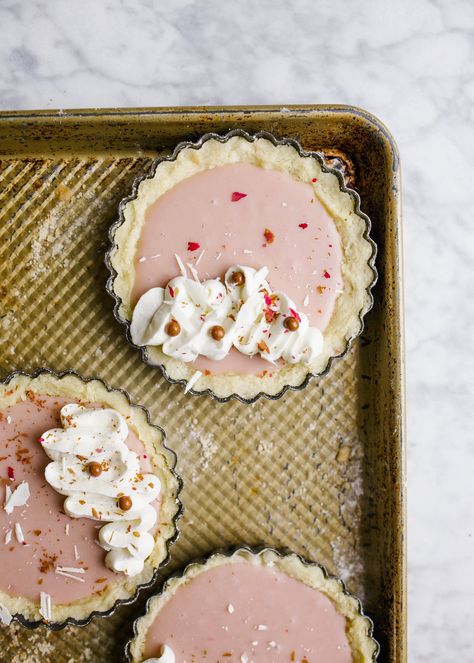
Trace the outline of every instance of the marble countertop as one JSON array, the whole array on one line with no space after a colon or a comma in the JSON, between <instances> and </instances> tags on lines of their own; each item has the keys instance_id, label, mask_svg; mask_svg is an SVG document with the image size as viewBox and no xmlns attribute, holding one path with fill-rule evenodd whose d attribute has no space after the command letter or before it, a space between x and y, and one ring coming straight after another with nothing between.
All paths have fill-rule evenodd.
<instances>
[{"instance_id":1,"label":"marble countertop","mask_svg":"<svg viewBox=\"0 0 474 663\"><path fill-rule=\"evenodd\" d=\"M470 418L474 404L473 374L474 302L471 283L474 248L471 203L474 171L474 4L469 0L364 0L342 3L308 0L223 3L218 0L177 0L159 3L147 0L113 2L48 0L0 0L0 109L243 104L339 103L361 106L385 121L400 147L403 173L407 351L409 526L409 661L432 662L473 661L474 547L474 442Z\"/></svg>"}]
</instances>

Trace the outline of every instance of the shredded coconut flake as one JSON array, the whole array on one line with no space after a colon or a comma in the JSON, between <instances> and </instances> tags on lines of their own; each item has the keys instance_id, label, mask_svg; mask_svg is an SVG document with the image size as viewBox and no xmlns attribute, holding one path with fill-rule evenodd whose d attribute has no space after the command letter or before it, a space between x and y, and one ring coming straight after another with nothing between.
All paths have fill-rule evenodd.
<instances>
[{"instance_id":1,"label":"shredded coconut flake","mask_svg":"<svg viewBox=\"0 0 474 663\"><path fill-rule=\"evenodd\" d=\"M143 257L140 257L138 261L140 263L144 263L142 262L146 261L147 258L145 256L141 256Z\"/></svg>"},{"instance_id":2,"label":"shredded coconut flake","mask_svg":"<svg viewBox=\"0 0 474 663\"><path fill-rule=\"evenodd\" d=\"M175 253L175 257L179 268L183 277L187 278L187 274L186 269L180 257L176 254Z\"/></svg>"},{"instance_id":3,"label":"shredded coconut flake","mask_svg":"<svg viewBox=\"0 0 474 663\"><path fill-rule=\"evenodd\" d=\"M12 419L10 415L7 415L6 419L7 423L7 424L11 424L12 423Z\"/></svg>"},{"instance_id":4,"label":"shredded coconut flake","mask_svg":"<svg viewBox=\"0 0 474 663\"><path fill-rule=\"evenodd\" d=\"M52 610L51 597L48 593L40 592L40 607L39 611L41 616L47 621L51 621L52 617Z\"/></svg>"},{"instance_id":5,"label":"shredded coconut flake","mask_svg":"<svg viewBox=\"0 0 474 663\"><path fill-rule=\"evenodd\" d=\"M78 573L82 574L86 573L84 569L79 567L65 567L57 565L55 570L58 572Z\"/></svg>"},{"instance_id":6,"label":"shredded coconut flake","mask_svg":"<svg viewBox=\"0 0 474 663\"><path fill-rule=\"evenodd\" d=\"M262 631L266 631L268 628L268 626L263 624L259 624L257 627L257 630Z\"/></svg>"},{"instance_id":7,"label":"shredded coconut flake","mask_svg":"<svg viewBox=\"0 0 474 663\"><path fill-rule=\"evenodd\" d=\"M6 499L4 507L5 511L10 515L15 507L24 506L27 502L30 496L30 492L28 482L24 481L18 485L16 489L12 492L7 485L6 490Z\"/></svg>"},{"instance_id":8,"label":"shredded coconut flake","mask_svg":"<svg viewBox=\"0 0 474 663\"><path fill-rule=\"evenodd\" d=\"M75 559L77 562L80 558L80 557L77 546L75 544L74 546L74 553Z\"/></svg>"},{"instance_id":9,"label":"shredded coconut flake","mask_svg":"<svg viewBox=\"0 0 474 663\"><path fill-rule=\"evenodd\" d=\"M12 619L12 616L10 612L7 607L2 604L0 604L0 622L5 625L7 626L11 623Z\"/></svg>"},{"instance_id":10,"label":"shredded coconut flake","mask_svg":"<svg viewBox=\"0 0 474 663\"><path fill-rule=\"evenodd\" d=\"M234 613L235 609L233 605L231 604L230 603L227 607L227 609L230 614Z\"/></svg>"},{"instance_id":11,"label":"shredded coconut flake","mask_svg":"<svg viewBox=\"0 0 474 663\"><path fill-rule=\"evenodd\" d=\"M196 270L192 264L188 263L186 263L193 277L196 282L200 282L200 281L197 270Z\"/></svg>"},{"instance_id":12,"label":"shredded coconut flake","mask_svg":"<svg viewBox=\"0 0 474 663\"><path fill-rule=\"evenodd\" d=\"M186 393L190 390L192 389L192 388L200 378L202 376L202 372L197 370L189 380L185 388L184 393Z\"/></svg>"},{"instance_id":13,"label":"shredded coconut flake","mask_svg":"<svg viewBox=\"0 0 474 663\"><path fill-rule=\"evenodd\" d=\"M69 530L70 526L69 523L65 525L65 532L66 536L69 536Z\"/></svg>"},{"instance_id":14,"label":"shredded coconut flake","mask_svg":"<svg viewBox=\"0 0 474 663\"><path fill-rule=\"evenodd\" d=\"M84 578L82 578L80 577L64 571L60 571L56 569L56 574L61 576L76 580L77 581L81 582L85 582Z\"/></svg>"},{"instance_id":15,"label":"shredded coconut flake","mask_svg":"<svg viewBox=\"0 0 474 663\"><path fill-rule=\"evenodd\" d=\"M220 252L219 252L215 259L217 261L222 257L222 253Z\"/></svg>"},{"instance_id":16,"label":"shredded coconut flake","mask_svg":"<svg viewBox=\"0 0 474 663\"><path fill-rule=\"evenodd\" d=\"M22 529L20 523L15 523L15 533L17 541L21 544L25 541Z\"/></svg>"},{"instance_id":17,"label":"shredded coconut flake","mask_svg":"<svg viewBox=\"0 0 474 663\"><path fill-rule=\"evenodd\" d=\"M12 530L10 529L6 532L4 541L5 545L7 545L11 542L12 536Z\"/></svg>"},{"instance_id":18,"label":"shredded coconut flake","mask_svg":"<svg viewBox=\"0 0 474 663\"><path fill-rule=\"evenodd\" d=\"M198 266L205 252L205 249L203 249L203 250L196 261L195 265Z\"/></svg>"},{"instance_id":19,"label":"shredded coconut flake","mask_svg":"<svg viewBox=\"0 0 474 663\"><path fill-rule=\"evenodd\" d=\"M307 307L309 304L309 295L307 294L304 299L303 304L304 307Z\"/></svg>"}]
</instances>

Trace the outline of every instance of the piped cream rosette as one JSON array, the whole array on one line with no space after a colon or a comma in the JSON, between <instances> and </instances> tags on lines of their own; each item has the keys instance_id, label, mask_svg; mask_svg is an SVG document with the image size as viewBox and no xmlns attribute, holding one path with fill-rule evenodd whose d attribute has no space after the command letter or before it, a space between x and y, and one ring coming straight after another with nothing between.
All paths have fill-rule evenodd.
<instances>
[{"instance_id":1,"label":"piped cream rosette","mask_svg":"<svg viewBox=\"0 0 474 663\"><path fill-rule=\"evenodd\" d=\"M256 270L250 267L237 265L230 268L225 275L224 284L218 278L200 282L184 275L173 278L165 288L152 288L141 297L134 309L131 324L132 341L139 346L160 346L166 355L187 362L193 361L200 355L216 360L222 360L228 355L232 347L249 356L258 354L272 364L282 359L287 363L311 363L321 351L323 344L323 337L320 330L309 325L308 318L295 310L295 305L283 292L272 293L266 278L268 271L266 267Z\"/></svg>"},{"instance_id":2,"label":"piped cream rosette","mask_svg":"<svg viewBox=\"0 0 474 663\"><path fill-rule=\"evenodd\" d=\"M135 576L143 570L145 561L153 551L154 537L150 532L157 521L157 512L152 503L160 494L160 481L154 474L141 474L139 456L129 449L125 442L128 435L128 428L124 417L114 409L87 408L77 404L67 404L60 410L62 428L52 429L44 433L40 439L44 451L52 461L45 469L45 479L59 494L67 496L63 506L66 514L74 518L84 517L107 523L100 530L98 544L108 552L105 558L106 565L115 572L121 572L129 576ZM96 475L93 468L98 468Z\"/></svg>"}]
</instances>

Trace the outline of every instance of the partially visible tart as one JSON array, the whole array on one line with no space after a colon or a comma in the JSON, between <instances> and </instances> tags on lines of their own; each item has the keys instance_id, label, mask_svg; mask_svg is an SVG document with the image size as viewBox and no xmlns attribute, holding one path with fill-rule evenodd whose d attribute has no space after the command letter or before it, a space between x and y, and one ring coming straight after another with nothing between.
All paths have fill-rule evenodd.
<instances>
[{"instance_id":1,"label":"partially visible tart","mask_svg":"<svg viewBox=\"0 0 474 663\"><path fill-rule=\"evenodd\" d=\"M337 173L326 170L318 154L304 152L295 141L278 141L268 134L249 135L235 130L226 136L208 135L195 144L180 144L171 157L157 160L152 177L143 178L131 198L123 202L120 220L111 228L112 247L107 256L112 275L107 287L117 301L116 316L128 326L131 342L142 348L145 361L160 366L168 379L182 381L196 393L208 391L222 400L234 395L250 401L262 394L278 396L287 388L304 385L309 375L324 373L333 357L340 356L362 329L362 319L373 303L370 291L376 277L374 266L375 246L368 236L370 221L360 212L358 195L344 187Z\"/></svg>"},{"instance_id":2,"label":"partially visible tart","mask_svg":"<svg viewBox=\"0 0 474 663\"><path fill-rule=\"evenodd\" d=\"M182 575L169 579L161 593L149 599L146 614L135 622L135 638L129 643L128 650L132 663L180 663L195 661L242 663L368 663L376 660L379 646L372 637L372 623L362 612L358 600L347 593L341 580L329 576L320 565L306 563L296 554L282 555L268 548L256 554L243 547L231 555L215 554L204 563L194 563L187 567Z\"/></svg>"},{"instance_id":3,"label":"partially visible tart","mask_svg":"<svg viewBox=\"0 0 474 663\"><path fill-rule=\"evenodd\" d=\"M34 376L15 374L5 383L0 384L0 573L0 620L8 624L13 616L27 626L42 622L57 627L68 622L86 623L92 615L109 612L117 602L127 602L134 598L139 587L150 583L159 567L168 556L167 547L176 536L176 522L180 509L178 498L180 483L173 470L174 456L164 445L163 430L150 424L145 409L130 404L124 392L107 388L99 379L86 381L74 374L55 375L46 370Z\"/></svg>"}]
</instances>

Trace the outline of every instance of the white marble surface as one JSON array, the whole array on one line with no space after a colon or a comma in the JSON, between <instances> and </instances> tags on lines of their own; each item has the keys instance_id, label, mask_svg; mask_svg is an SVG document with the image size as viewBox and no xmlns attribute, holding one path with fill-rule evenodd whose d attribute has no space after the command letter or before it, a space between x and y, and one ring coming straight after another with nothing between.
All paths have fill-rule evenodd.
<instances>
[{"instance_id":1,"label":"white marble surface","mask_svg":"<svg viewBox=\"0 0 474 663\"><path fill-rule=\"evenodd\" d=\"M473 296L474 230L472 203L474 173L474 4L471 0L363 0L349 2L318 0L200 1L107 0L0 0L0 109L12 109L260 103L346 103L362 106L380 117L393 132L401 151L403 168L405 240L408 414L410 661L447 663L474 661L473 625L474 585L474 440L471 420L474 402L473 376L474 300Z\"/></svg>"}]
</instances>

